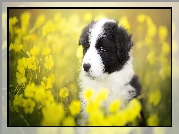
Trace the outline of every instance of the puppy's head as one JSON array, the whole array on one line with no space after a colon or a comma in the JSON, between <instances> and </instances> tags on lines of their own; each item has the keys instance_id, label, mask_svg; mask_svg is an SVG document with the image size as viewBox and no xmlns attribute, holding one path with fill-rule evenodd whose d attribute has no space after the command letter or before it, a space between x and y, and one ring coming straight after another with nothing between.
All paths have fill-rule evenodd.
<instances>
[{"instance_id":1,"label":"puppy's head","mask_svg":"<svg viewBox=\"0 0 179 134\"><path fill-rule=\"evenodd\" d=\"M82 65L82 72L86 75L93 79L99 79L107 74L113 73L113 72L121 70L130 57L129 53L132 46L133 46L133 41L132 43L131 37L123 27L119 26L118 25L116 21L108 19L101 19L101 20L94 22L95 21L92 22L84 28L80 37L79 44L83 46L83 53L84 55Z\"/></svg>"}]
</instances>

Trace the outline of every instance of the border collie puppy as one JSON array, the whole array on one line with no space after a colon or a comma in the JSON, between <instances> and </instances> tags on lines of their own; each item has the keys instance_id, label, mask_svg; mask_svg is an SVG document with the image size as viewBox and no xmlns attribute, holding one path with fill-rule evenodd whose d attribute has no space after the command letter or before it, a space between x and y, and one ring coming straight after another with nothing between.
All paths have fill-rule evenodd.
<instances>
[{"instance_id":1,"label":"border collie puppy","mask_svg":"<svg viewBox=\"0 0 179 134\"><path fill-rule=\"evenodd\" d=\"M81 91L80 92L80 97L82 104L82 115L85 119L87 116L84 109L87 102L85 100L83 96L83 92L86 88L90 88L94 89L94 94L98 92L101 89L108 89L108 97L103 106L107 111L109 103L115 99L120 99L128 102L133 98L140 94L141 86L138 80L138 78L135 74L133 69L132 62L133 58L130 52L133 45L132 36L128 34L126 29L120 26L119 27L117 22L111 19L102 19L96 22L92 22L83 29L80 37L79 44L83 46L83 54L84 54L81 71L79 77L80 83L79 83Z\"/></svg>"}]
</instances>

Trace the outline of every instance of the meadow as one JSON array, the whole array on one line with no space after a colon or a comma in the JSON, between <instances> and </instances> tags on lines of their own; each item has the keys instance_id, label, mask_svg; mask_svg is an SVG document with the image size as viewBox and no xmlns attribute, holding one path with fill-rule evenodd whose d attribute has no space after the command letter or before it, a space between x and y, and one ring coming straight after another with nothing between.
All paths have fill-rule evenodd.
<instances>
[{"instance_id":1,"label":"meadow","mask_svg":"<svg viewBox=\"0 0 179 134\"><path fill-rule=\"evenodd\" d=\"M79 92L78 78L83 56L83 50L79 43L79 37L83 28L92 20L98 20L101 18L112 18L120 22L118 24L124 26L133 36L134 45L132 53L134 59L133 64L135 72L139 76L143 89L143 94L139 97L144 99L144 108L137 98L130 102L125 109L120 109L120 100L116 100L111 103L109 107L109 115L106 116L99 104L109 96L105 90L101 90L94 101L92 98L94 89L86 89L84 96L89 101L89 105L85 108L89 116L88 121L84 126L123 126L128 123L132 126L137 126L136 118L139 116L139 112L143 107L145 117L147 122L147 126L171 126L171 11L166 9L139 9L79 9L31 9L27 10L19 9L11 9L9 13L9 42L8 46L9 60L9 81L8 85L9 111L9 126L76 126L78 120L83 120L80 114L81 103L78 96Z\"/></svg>"}]
</instances>

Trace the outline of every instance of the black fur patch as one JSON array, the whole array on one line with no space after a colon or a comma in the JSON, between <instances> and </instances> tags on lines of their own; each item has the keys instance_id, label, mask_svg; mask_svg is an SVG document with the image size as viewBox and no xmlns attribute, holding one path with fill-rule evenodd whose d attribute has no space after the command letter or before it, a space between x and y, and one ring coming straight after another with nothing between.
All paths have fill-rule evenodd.
<instances>
[{"instance_id":1,"label":"black fur patch","mask_svg":"<svg viewBox=\"0 0 179 134\"><path fill-rule=\"evenodd\" d=\"M116 41L117 53L119 60L122 65L126 63L130 57L129 56L129 52L131 49L133 45L132 39L132 35L130 35L128 34L126 29L122 27L118 27L117 31L116 32Z\"/></svg>"},{"instance_id":2,"label":"black fur patch","mask_svg":"<svg viewBox=\"0 0 179 134\"><path fill-rule=\"evenodd\" d=\"M84 56L86 52L90 46L89 39L90 35L89 37L90 33L90 29L95 23L93 20L90 24L83 28L82 32L80 36L79 42L80 43L78 44L83 46L83 54Z\"/></svg>"},{"instance_id":3,"label":"black fur patch","mask_svg":"<svg viewBox=\"0 0 179 134\"><path fill-rule=\"evenodd\" d=\"M137 95L134 97L136 97L141 94L141 91L142 87L139 81L139 79L137 75L134 75L129 84L135 89Z\"/></svg>"}]
</instances>

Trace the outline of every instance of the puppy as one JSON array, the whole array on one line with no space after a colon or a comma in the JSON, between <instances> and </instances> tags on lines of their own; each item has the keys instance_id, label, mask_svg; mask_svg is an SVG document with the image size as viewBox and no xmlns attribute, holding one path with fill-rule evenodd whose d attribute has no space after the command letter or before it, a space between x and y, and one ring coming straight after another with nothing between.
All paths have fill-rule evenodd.
<instances>
[{"instance_id":1,"label":"puppy","mask_svg":"<svg viewBox=\"0 0 179 134\"><path fill-rule=\"evenodd\" d=\"M86 88L93 88L96 94L100 89L108 89L108 97L102 107L107 110L110 102L117 98L122 100L125 102L129 102L133 98L139 95L141 90L141 86L138 79L137 74L136 76L133 69L132 62L133 58L130 52L133 45L132 36L128 34L127 30L120 26L119 27L117 22L111 19L102 19L96 22L92 22L83 29L80 37L79 44L83 46L83 50L84 58L83 56L82 66L79 78L80 82L80 97L82 104L82 116L87 119L87 115L84 109L87 103L83 97L83 93ZM126 104L121 105L124 107Z\"/></svg>"}]
</instances>

